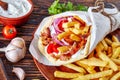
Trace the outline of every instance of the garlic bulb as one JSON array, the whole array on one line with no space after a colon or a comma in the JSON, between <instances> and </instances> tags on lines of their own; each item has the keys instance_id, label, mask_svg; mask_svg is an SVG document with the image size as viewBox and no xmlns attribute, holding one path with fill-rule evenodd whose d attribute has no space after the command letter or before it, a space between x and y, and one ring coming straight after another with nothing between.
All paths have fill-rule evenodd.
<instances>
[{"instance_id":1,"label":"garlic bulb","mask_svg":"<svg viewBox=\"0 0 120 80\"><path fill-rule=\"evenodd\" d=\"M26 52L26 48L24 39L20 38L21 37L17 37L13 39L12 40L10 43L11 44L7 44L9 45L5 48L0 48L0 51L5 51L5 55L8 60L12 62L17 62L23 58L24 58Z\"/></svg>"},{"instance_id":2,"label":"garlic bulb","mask_svg":"<svg viewBox=\"0 0 120 80\"><path fill-rule=\"evenodd\" d=\"M13 67L12 73L13 71L20 80L24 80L25 76L25 71L21 68L17 67Z\"/></svg>"}]
</instances>

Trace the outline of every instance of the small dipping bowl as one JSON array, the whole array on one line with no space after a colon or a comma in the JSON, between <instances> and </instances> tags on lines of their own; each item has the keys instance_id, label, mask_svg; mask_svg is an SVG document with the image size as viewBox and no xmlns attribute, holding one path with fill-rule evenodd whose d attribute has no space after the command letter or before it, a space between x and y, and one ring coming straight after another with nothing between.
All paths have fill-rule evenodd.
<instances>
[{"instance_id":1,"label":"small dipping bowl","mask_svg":"<svg viewBox=\"0 0 120 80\"><path fill-rule=\"evenodd\" d=\"M31 9L29 10L30 11L25 14L25 15L15 18L11 18L5 17L0 15L0 24L5 25L11 25L18 26L22 25L28 21L29 17L31 14L33 10L33 4L32 0L28 0L28 1L31 5Z\"/></svg>"}]
</instances>

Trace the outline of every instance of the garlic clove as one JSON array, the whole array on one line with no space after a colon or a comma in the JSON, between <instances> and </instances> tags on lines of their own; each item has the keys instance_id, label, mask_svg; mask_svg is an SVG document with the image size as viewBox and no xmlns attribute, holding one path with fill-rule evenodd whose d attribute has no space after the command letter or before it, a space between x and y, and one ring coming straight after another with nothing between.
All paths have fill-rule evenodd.
<instances>
[{"instance_id":1,"label":"garlic clove","mask_svg":"<svg viewBox=\"0 0 120 80\"><path fill-rule=\"evenodd\" d=\"M25 41L21 38L18 37L14 38L11 42L11 44L20 48L26 47L25 46Z\"/></svg>"},{"instance_id":2,"label":"garlic clove","mask_svg":"<svg viewBox=\"0 0 120 80\"><path fill-rule=\"evenodd\" d=\"M13 67L12 73L13 71L20 80L24 80L25 76L25 72L22 68L18 67Z\"/></svg>"}]
</instances>

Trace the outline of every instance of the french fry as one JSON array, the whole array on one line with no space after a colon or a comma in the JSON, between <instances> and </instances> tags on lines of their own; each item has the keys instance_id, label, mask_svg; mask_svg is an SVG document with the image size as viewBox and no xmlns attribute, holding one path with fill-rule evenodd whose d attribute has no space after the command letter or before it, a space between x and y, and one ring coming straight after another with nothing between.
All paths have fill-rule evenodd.
<instances>
[{"instance_id":1,"label":"french fry","mask_svg":"<svg viewBox=\"0 0 120 80\"><path fill-rule=\"evenodd\" d=\"M71 73L59 71L55 71L54 74L55 77L62 78L76 78L83 75L84 74L78 73Z\"/></svg>"},{"instance_id":2,"label":"french fry","mask_svg":"<svg viewBox=\"0 0 120 80\"><path fill-rule=\"evenodd\" d=\"M57 38L60 40L65 37L70 35L72 33L70 32L63 32L59 34L58 34Z\"/></svg>"},{"instance_id":3,"label":"french fry","mask_svg":"<svg viewBox=\"0 0 120 80\"><path fill-rule=\"evenodd\" d=\"M120 72L119 72L115 74L110 80L116 80L120 79Z\"/></svg>"},{"instance_id":4,"label":"french fry","mask_svg":"<svg viewBox=\"0 0 120 80\"><path fill-rule=\"evenodd\" d=\"M71 34L70 37L71 40L76 41L81 41L81 38L74 34Z\"/></svg>"},{"instance_id":5,"label":"french fry","mask_svg":"<svg viewBox=\"0 0 120 80\"><path fill-rule=\"evenodd\" d=\"M99 80L109 80L110 77L108 76L106 77L99 78Z\"/></svg>"},{"instance_id":6,"label":"french fry","mask_svg":"<svg viewBox=\"0 0 120 80\"><path fill-rule=\"evenodd\" d=\"M80 17L76 16L73 17L80 21L81 24L85 24L85 23Z\"/></svg>"},{"instance_id":7,"label":"french fry","mask_svg":"<svg viewBox=\"0 0 120 80\"><path fill-rule=\"evenodd\" d=\"M120 47L118 47L115 51L112 56L112 58L116 58L119 57L120 53Z\"/></svg>"},{"instance_id":8,"label":"french fry","mask_svg":"<svg viewBox=\"0 0 120 80\"><path fill-rule=\"evenodd\" d=\"M112 47L108 47L107 54L109 54L107 55L112 54Z\"/></svg>"},{"instance_id":9,"label":"french fry","mask_svg":"<svg viewBox=\"0 0 120 80\"><path fill-rule=\"evenodd\" d=\"M80 60L80 63L87 64L85 65L92 66L98 66L105 67L106 66L108 62L104 61L101 60L94 57L92 57L92 58Z\"/></svg>"},{"instance_id":10,"label":"french fry","mask_svg":"<svg viewBox=\"0 0 120 80\"><path fill-rule=\"evenodd\" d=\"M105 61L108 61L109 63L109 67L115 71L119 70L118 69L117 65L111 60L108 56L101 52L98 53L99 58Z\"/></svg>"},{"instance_id":11,"label":"french fry","mask_svg":"<svg viewBox=\"0 0 120 80\"><path fill-rule=\"evenodd\" d=\"M82 30L80 29L73 28L69 28L70 31L77 35L82 34Z\"/></svg>"},{"instance_id":12,"label":"french fry","mask_svg":"<svg viewBox=\"0 0 120 80\"><path fill-rule=\"evenodd\" d=\"M120 66L118 66L118 70L120 71Z\"/></svg>"},{"instance_id":13,"label":"french fry","mask_svg":"<svg viewBox=\"0 0 120 80\"><path fill-rule=\"evenodd\" d=\"M82 35L88 33L88 32L90 28L90 26L85 26L83 30L82 31Z\"/></svg>"},{"instance_id":14,"label":"french fry","mask_svg":"<svg viewBox=\"0 0 120 80\"><path fill-rule=\"evenodd\" d=\"M105 70L107 71L98 72L96 73L83 75L78 77L79 78L71 79L74 80L81 80L85 78L88 79L93 79L103 77L111 75L113 72L113 70Z\"/></svg>"},{"instance_id":15,"label":"french fry","mask_svg":"<svg viewBox=\"0 0 120 80\"><path fill-rule=\"evenodd\" d=\"M112 35L112 41L115 42L119 42L118 38L116 36Z\"/></svg>"},{"instance_id":16,"label":"french fry","mask_svg":"<svg viewBox=\"0 0 120 80\"><path fill-rule=\"evenodd\" d=\"M111 46L114 48L119 47L120 47L120 42L113 42Z\"/></svg>"},{"instance_id":17,"label":"french fry","mask_svg":"<svg viewBox=\"0 0 120 80\"><path fill-rule=\"evenodd\" d=\"M85 68L88 73L95 73L97 72L93 69L96 67L92 66L89 66L85 64L81 63L78 61L75 62L75 63L80 66L84 68Z\"/></svg>"},{"instance_id":18,"label":"french fry","mask_svg":"<svg viewBox=\"0 0 120 80\"><path fill-rule=\"evenodd\" d=\"M80 23L76 21L72 22L69 22L63 23L62 27L63 25L63 28L70 28L74 26L75 24L79 24L77 25L80 26Z\"/></svg>"},{"instance_id":19,"label":"french fry","mask_svg":"<svg viewBox=\"0 0 120 80\"><path fill-rule=\"evenodd\" d=\"M106 42L104 41L106 40L102 40L102 44L103 44L105 50L108 50L108 46Z\"/></svg>"},{"instance_id":20,"label":"french fry","mask_svg":"<svg viewBox=\"0 0 120 80\"><path fill-rule=\"evenodd\" d=\"M89 71L87 72L91 74L92 73L96 73L96 71L92 68L96 68L93 66L89 66L91 67L87 67L89 68L85 70Z\"/></svg>"},{"instance_id":21,"label":"french fry","mask_svg":"<svg viewBox=\"0 0 120 80\"><path fill-rule=\"evenodd\" d=\"M99 45L96 46L96 52L99 52L104 50L104 47L102 43L101 42L97 44Z\"/></svg>"},{"instance_id":22,"label":"french fry","mask_svg":"<svg viewBox=\"0 0 120 80\"><path fill-rule=\"evenodd\" d=\"M69 47L67 46L61 46L63 47L59 47L57 48L59 52L63 53L69 50Z\"/></svg>"},{"instance_id":23,"label":"french fry","mask_svg":"<svg viewBox=\"0 0 120 80\"><path fill-rule=\"evenodd\" d=\"M112 57L112 59L114 62L115 63L118 65L120 65L120 59L113 59Z\"/></svg>"},{"instance_id":24,"label":"french fry","mask_svg":"<svg viewBox=\"0 0 120 80\"><path fill-rule=\"evenodd\" d=\"M84 70L85 69L74 64L64 64L66 65L62 65L64 66L74 70L81 73L85 74L87 72Z\"/></svg>"},{"instance_id":25,"label":"french fry","mask_svg":"<svg viewBox=\"0 0 120 80\"><path fill-rule=\"evenodd\" d=\"M109 46L110 44L111 46L112 42L110 39L106 38L104 39Z\"/></svg>"}]
</instances>

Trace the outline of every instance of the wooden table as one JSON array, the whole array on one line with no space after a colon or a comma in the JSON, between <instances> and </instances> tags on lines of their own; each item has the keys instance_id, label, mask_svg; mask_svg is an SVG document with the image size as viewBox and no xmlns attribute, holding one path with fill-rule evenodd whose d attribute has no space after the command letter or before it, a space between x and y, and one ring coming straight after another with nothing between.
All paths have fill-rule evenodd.
<instances>
[{"instance_id":1,"label":"wooden table","mask_svg":"<svg viewBox=\"0 0 120 80\"><path fill-rule=\"evenodd\" d=\"M5 67L5 69L10 80L18 80L18 79L14 73L12 73L12 68L15 67L20 67L24 69L26 73L26 77L25 80L33 80L31 79L45 80L45 79L39 71L34 63L33 58L30 53L28 49L29 49L29 46L32 39L32 34L33 36L34 31L38 26L40 22L41 22L44 17L49 16L48 12L47 11L48 8L54 0L33 0L34 5L34 9L31 16L30 17L28 21L25 25L17 27L17 31L18 31L17 37L21 37L25 39L27 48L27 53L24 59L23 59L17 63L12 63L8 61L5 57L4 53L2 53L4 54L0 53L0 59L1 57ZM73 4L79 3L89 6L93 6L95 1L97 0L70 0L71 1L75 3ZM3 26L1 24L0 26L0 47L6 46L10 41L11 40L8 40L4 38L3 38L2 34L2 30ZM115 4L120 10L120 0L105 0L105 2L111 2ZM60 0L61 2L65 2L70 1L68 0Z\"/></svg>"}]
</instances>

